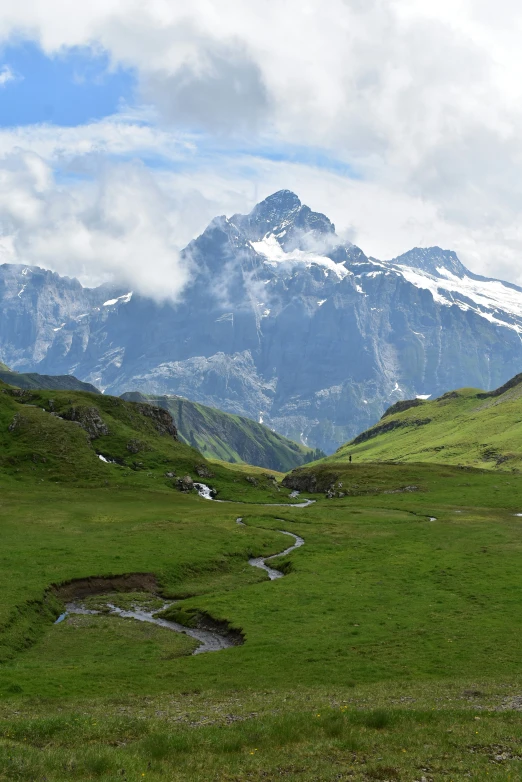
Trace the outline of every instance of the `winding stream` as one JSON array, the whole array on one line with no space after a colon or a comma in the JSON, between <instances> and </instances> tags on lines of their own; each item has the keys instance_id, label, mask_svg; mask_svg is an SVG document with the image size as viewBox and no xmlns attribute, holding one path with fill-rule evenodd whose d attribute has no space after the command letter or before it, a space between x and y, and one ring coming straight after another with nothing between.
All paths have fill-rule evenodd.
<instances>
[{"instance_id":1,"label":"winding stream","mask_svg":"<svg viewBox=\"0 0 522 782\"><path fill-rule=\"evenodd\" d=\"M281 530L277 530L282 534L292 537L296 541L293 545L289 547L282 552L268 557L262 557L250 558L248 561L251 566L262 569L267 572L270 580L275 580L283 577L284 573L276 569L270 567L265 563L277 557L286 555L305 544L305 541L299 536L293 533Z\"/></svg>"},{"instance_id":2,"label":"winding stream","mask_svg":"<svg viewBox=\"0 0 522 782\"><path fill-rule=\"evenodd\" d=\"M200 629L193 629L172 621L155 616L159 612L168 608L177 601L165 602L162 608L151 611L136 607L130 610L121 609L111 603L107 603L111 615L134 619L138 621L150 623L176 632L183 633L199 641L201 645L192 653L194 655L206 652L217 651L234 646L234 642L225 636L213 631ZM66 612L59 617L55 624L61 621L70 615L84 615L88 614L95 615L105 614L105 612L87 609L80 604L72 603L66 604Z\"/></svg>"},{"instance_id":3,"label":"winding stream","mask_svg":"<svg viewBox=\"0 0 522 782\"><path fill-rule=\"evenodd\" d=\"M106 603L111 615L134 619L138 621L150 623L176 632L183 633L197 640L200 644L193 653L193 655L230 648L237 645L232 639L216 631L201 629L193 629L172 621L156 616L160 612L180 601L171 601L165 603L161 609L155 609L151 611L135 606L129 610L122 609L111 603ZM248 562L251 566L262 569L267 573L270 580L282 578L284 573L268 566L266 562L280 556L286 555L303 545L305 541L299 536L287 531L278 530L282 534L292 537L296 542L282 552L266 557L249 558ZM71 615L100 615L106 613L102 611L87 609L80 603L68 602L65 607L65 612L61 614L54 624L59 624ZM242 518L238 518L235 523L245 526ZM297 507L306 507L304 504Z\"/></svg>"}]
</instances>

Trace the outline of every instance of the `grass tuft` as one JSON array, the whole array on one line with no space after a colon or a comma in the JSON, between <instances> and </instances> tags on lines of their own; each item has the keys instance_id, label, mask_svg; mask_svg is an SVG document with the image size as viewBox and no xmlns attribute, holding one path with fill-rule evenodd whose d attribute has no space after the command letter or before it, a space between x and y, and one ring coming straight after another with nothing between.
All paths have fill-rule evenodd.
<instances>
[{"instance_id":1,"label":"grass tuft","mask_svg":"<svg viewBox=\"0 0 522 782\"><path fill-rule=\"evenodd\" d=\"M378 730L382 730L391 726L394 720L394 716L387 710L381 709L377 709L365 714L366 713L353 714L352 719L368 728Z\"/></svg>"},{"instance_id":2,"label":"grass tuft","mask_svg":"<svg viewBox=\"0 0 522 782\"><path fill-rule=\"evenodd\" d=\"M175 733L157 732L153 732L144 739L141 744L141 750L145 757L155 760L163 760L174 755L181 753L189 752L191 748L190 735L179 732Z\"/></svg>"}]
</instances>

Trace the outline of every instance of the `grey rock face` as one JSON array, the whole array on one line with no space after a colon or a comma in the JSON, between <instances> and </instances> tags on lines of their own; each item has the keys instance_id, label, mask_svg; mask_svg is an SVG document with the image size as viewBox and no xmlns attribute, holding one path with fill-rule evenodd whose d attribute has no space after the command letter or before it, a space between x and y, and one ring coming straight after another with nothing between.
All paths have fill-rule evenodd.
<instances>
[{"instance_id":1,"label":"grey rock face","mask_svg":"<svg viewBox=\"0 0 522 782\"><path fill-rule=\"evenodd\" d=\"M94 440L101 436L109 434L109 429L101 417L99 410L95 407L80 407L72 406L62 413L61 417L66 420L79 424L88 433L89 439Z\"/></svg>"},{"instance_id":2,"label":"grey rock face","mask_svg":"<svg viewBox=\"0 0 522 782\"><path fill-rule=\"evenodd\" d=\"M177 440L177 430L173 420L171 414L166 410L145 404L138 404L137 406L141 414L146 417L151 419L158 433L162 436L170 436L175 440Z\"/></svg>"},{"instance_id":3,"label":"grey rock face","mask_svg":"<svg viewBox=\"0 0 522 782\"><path fill-rule=\"evenodd\" d=\"M366 257L360 248L340 242L328 218L303 206L295 194L282 190L256 206L250 214L216 218L183 252L194 274L179 305L160 304L127 291L106 287L85 290L78 282L34 267L0 266L0 360L15 370L74 375L114 395L134 390L158 395L175 394L260 421L288 437L329 452L373 424L398 400L443 393L458 386L497 387L519 372L522 365L522 288L469 273L454 253L436 248L416 249L387 262Z\"/></svg>"}]
</instances>

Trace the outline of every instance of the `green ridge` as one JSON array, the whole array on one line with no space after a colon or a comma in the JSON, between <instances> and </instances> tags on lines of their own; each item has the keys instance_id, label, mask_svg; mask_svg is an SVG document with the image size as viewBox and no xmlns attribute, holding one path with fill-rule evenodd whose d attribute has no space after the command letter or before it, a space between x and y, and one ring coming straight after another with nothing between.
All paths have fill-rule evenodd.
<instances>
[{"instance_id":1,"label":"green ridge","mask_svg":"<svg viewBox=\"0 0 522 782\"><path fill-rule=\"evenodd\" d=\"M62 375L56 376L44 375L36 373L19 373L11 370L4 364L0 362L0 380L3 382L19 388L28 389L74 390L81 391L87 391L91 393L100 394L100 391L94 386L88 383L83 382L71 375Z\"/></svg>"},{"instance_id":2,"label":"green ridge","mask_svg":"<svg viewBox=\"0 0 522 782\"><path fill-rule=\"evenodd\" d=\"M335 454L322 461L326 464L348 461L351 454L353 462L423 462L472 466L496 470L519 470L522 465L522 375L518 375L499 389L489 392L466 388L450 392L432 401L415 400L398 403L388 410L377 424L341 447Z\"/></svg>"},{"instance_id":3,"label":"green ridge","mask_svg":"<svg viewBox=\"0 0 522 782\"><path fill-rule=\"evenodd\" d=\"M197 448L205 457L233 463L245 463L283 472L321 457L323 452L296 443L271 430L267 427L248 418L232 414L175 396L161 396L145 395L138 392L132 392L122 395L122 399L154 405L170 411L178 429L180 440Z\"/></svg>"}]
</instances>

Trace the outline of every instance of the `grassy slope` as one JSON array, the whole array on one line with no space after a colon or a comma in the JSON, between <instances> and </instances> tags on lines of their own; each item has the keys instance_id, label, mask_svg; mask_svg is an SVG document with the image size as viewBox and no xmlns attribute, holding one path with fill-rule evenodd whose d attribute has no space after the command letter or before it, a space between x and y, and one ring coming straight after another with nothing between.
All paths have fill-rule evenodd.
<instances>
[{"instance_id":1,"label":"grassy slope","mask_svg":"<svg viewBox=\"0 0 522 782\"><path fill-rule=\"evenodd\" d=\"M230 471L253 476L266 474L266 468L251 465L243 463L232 463L221 460L213 459L209 459L209 462L215 464L219 464L225 467ZM285 477L285 473L273 470L271 470L269 475L273 475L278 481L282 481Z\"/></svg>"},{"instance_id":2,"label":"grassy slope","mask_svg":"<svg viewBox=\"0 0 522 782\"><path fill-rule=\"evenodd\" d=\"M100 394L99 390L89 383L85 383L70 375L51 376L34 373L18 373L11 370L4 364L0 363L0 381L7 384L20 388L27 389L44 389L65 390L86 391L91 393Z\"/></svg>"},{"instance_id":3,"label":"grassy slope","mask_svg":"<svg viewBox=\"0 0 522 782\"><path fill-rule=\"evenodd\" d=\"M324 461L334 463L348 460L350 453L355 462L380 461L423 462L470 465L503 470L520 469L522 465L522 377L520 382L497 396L488 396L476 389L462 389L432 401L428 401L402 412L385 416L368 434L375 432L376 436L359 443L348 443ZM388 432L379 433L379 427L394 422L401 423L400 427Z\"/></svg>"},{"instance_id":4,"label":"grassy slope","mask_svg":"<svg viewBox=\"0 0 522 782\"><path fill-rule=\"evenodd\" d=\"M234 463L245 463L259 466L267 469L285 472L311 459L314 453L312 449L298 444L248 418L232 414L178 397L145 395L137 392L123 394L124 399L150 403L168 410L175 420L181 440L195 447L206 457Z\"/></svg>"},{"instance_id":5,"label":"grassy slope","mask_svg":"<svg viewBox=\"0 0 522 782\"><path fill-rule=\"evenodd\" d=\"M200 479L217 489L219 497L225 499L231 496L248 501L274 501L287 494L264 475L256 475L255 485L247 481L248 475L241 476L218 464L209 465L198 451L176 440L169 434L159 434L156 418L147 414L151 408L147 405L143 407L114 397L71 391L27 390L21 392L1 383L0 388L0 468L5 475L22 482L28 480L44 485L62 483L80 486L106 486L150 489L154 486L171 492L175 488L177 478L189 474L195 481L200 480L197 470L202 468L209 475ZM62 420L62 416L70 417L72 409L79 418L97 415L106 429L94 439L89 438L84 428L70 420ZM99 459L99 453L112 462L106 463ZM172 479L167 473L175 474Z\"/></svg>"},{"instance_id":6,"label":"grassy slope","mask_svg":"<svg viewBox=\"0 0 522 782\"><path fill-rule=\"evenodd\" d=\"M26 481L17 488L10 474L0 479L2 511L2 566L0 570L4 655L0 671L0 696L4 697L0 733L0 779L102 779L243 780L422 779L520 779L518 715L501 709L522 692L522 605L519 599L521 541L522 477L438 465L341 465L358 496L319 501L306 509L218 504L154 487L70 488L63 484L39 487ZM48 604L47 615L40 604L47 585L72 578L137 571L157 573L164 595L190 596L183 605L227 620L245 633L246 645L214 654L187 657L183 644L137 626L117 632L119 618L51 625L58 606ZM280 528L302 534L307 544L286 558L287 577L272 583L247 564L248 555L279 551L285 544ZM385 494L407 484L420 487L416 493ZM244 517L246 528L235 524L237 514Z\"/></svg>"}]
</instances>

